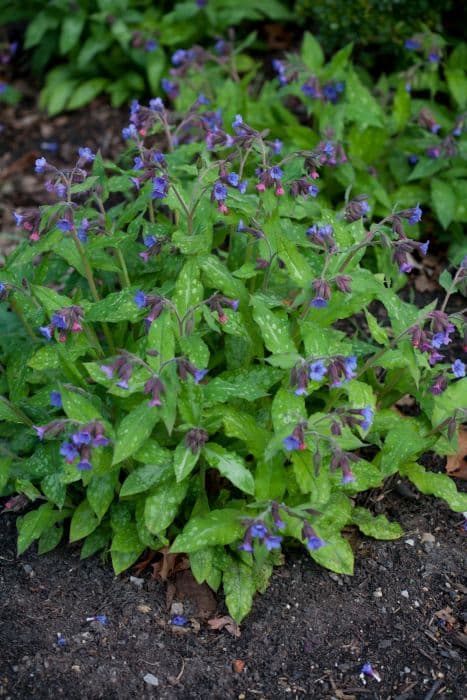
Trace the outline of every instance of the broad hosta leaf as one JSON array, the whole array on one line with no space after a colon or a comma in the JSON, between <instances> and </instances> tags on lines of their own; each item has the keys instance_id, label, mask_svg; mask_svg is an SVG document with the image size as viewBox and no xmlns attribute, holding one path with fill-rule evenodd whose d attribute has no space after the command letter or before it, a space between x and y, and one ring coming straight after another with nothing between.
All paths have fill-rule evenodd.
<instances>
[{"instance_id":1,"label":"broad hosta leaf","mask_svg":"<svg viewBox=\"0 0 467 700\"><path fill-rule=\"evenodd\" d=\"M149 531L155 534L161 533L172 523L178 512L181 504L185 498L188 487L188 481L178 483L171 479L157 487L146 499L144 514L145 523Z\"/></svg>"},{"instance_id":2,"label":"broad hosta leaf","mask_svg":"<svg viewBox=\"0 0 467 700\"><path fill-rule=\"evenodd\" d=\"M147 440L160 417L160 412L158 408L149 406L147 397L139 406L126 415L118 427L115 442L113 464L117 464L135 453L142 444Z\"/></svg>"},{"instance_id":3,"label":"broad hosta leaf","mask_svg":"<svg viewBox=\"0 0 467 700\"><path fill-rule=\"evenodd\" d=\"M458 491L452 478L445 474L429 472L421 465L416 463L408 463L399 468L401 475L409 478L422 493L436 496L446 501L451 509L456 512L463 512L467 510L467 494Z\"/></svg>"},{"instance_id":4,"label":"broad hosta leaf","mask_svg":"<svg viewBox=\"0 0 467 700\"><path fill-rule=\"evenodd\" d=\"M246 467L241 457L235 453L228 451L224 448L214 443L207 443L203 449L203 454L209 464L215 468L238 488L247 493L253 495L255 489L253 475Z\"/></svg>"},{"instance_id":5,"label":"broad hosta leaf","mask_svg":"<svg viewBox=\"0 0 467 700\"><path fill-rule=\"evenodd\" d=\"M297 351L290 334L287 316L284 312L274 312L269 309L264 302L254 297L252 300L254 319L258 325L266 347L273 353L292 353Z\"/></svg>"},{"instance_id":6,"label":"broad hosta leaf","mask_svg":"<svg viewBox=\"0 0 467 700\"><path fill-rule=\"evenodd\" d=\"M180 552L190 553L199 551L209 546L230 544L240 539L245 529L240 520L246 516L244 512L238 510L225 508L225 509L211 511L209 514L195 517L191 519L185 527L182 533L178 535L171 547L171 552L175 553Z\"/></svg>"},{"instance_id":7,"label":"broad hosta leaf","mask_svg":"<svg viewBox=\"0 0 467 700\"><path fill-rule=\"evenodd\" d=\"M337 573L351 575L353 574L354 560L353 552L348 541L341 536L336 534L326 540L326 546L314 551L310 551L311 557L320 565Z\"/></svg>"},{"instance_id":8,"label":"broad hosta leaf","mask_svg":"<svg viewBox=\"0 0 467 700\"><path fill-rule=\"evenodd\" d=\"M240 622L251 611L254 596L256 592L255 580L252 574L252 568L248 566L238 559L232 557L228 568L224 571L223 578L223 585L226 604L230 614L236 622Z\"/></svg>"},{"instance_id":9,"label":"broad hosta leaf","mask_svg":"<svg viewBox=\"0 0 467 700\"><path fill-rule=\"evenodd\" d=\"M355 507L352 511L352 522L366 535L382 540L387 540L396 539L402 536L403 531L400 525L396 522L391 522L383 515L373 516L366 508L360 507Z\"/></svg>"}]
</instances>

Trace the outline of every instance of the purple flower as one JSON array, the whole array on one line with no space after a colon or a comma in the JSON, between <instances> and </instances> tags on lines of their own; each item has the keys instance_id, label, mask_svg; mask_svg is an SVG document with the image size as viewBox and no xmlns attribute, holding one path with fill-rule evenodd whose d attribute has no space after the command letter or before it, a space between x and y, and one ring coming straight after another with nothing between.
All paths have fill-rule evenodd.
<instances>
[{"instance_id":1,"label":"purple flower","mask_svg":"<svg viewBox=\"0 0 467 700\"><path fill-rule=\"evenodd\" d=\"M15 225L18 227L21 225L24 219L24 217L22 214L15 212L13 212L13 216L15 221Z\"/></svg>"},{"instance_id":2,"label":"purple flower","mask_svg":"<svg viewBox=\"0 0 467 700\"><path fill-rule=\"evenodd\" d=\"M144 237L143 242L145 246L149 248L153 246L157 243L158 238L152 235L148 235Z\"/></svg>"},{"instance_id":3,"label":"purple flower","mask_svg":"<svg viewBox=\"0 0 467 700\"><path fill-rule=\"evenodd\" d=\"M50 402L52 406L58 408L62 408L62 398L60 392L56 391L52 391L49 395L50 399Z\"/></svg>"},{"instance_id":4,"label":"purple flower","mask_svg":"<svg viewBox=\"0 0 467 700\"><path fill-rule=\"evenodd\" d=\"M318 361L314 362L309 365L309 376L311 380L317 381L321 381L325 375L327 371L326 367L322 361L318 360Z\"/></svg>"},{"instance_id":5,"label":"purple flower","mask_svg":"<svg viewBox=\"0 0 467 700\"><path fill-rule=\"evenodd\" d=\"M114 372L112 367L104 365L101 365L100 368L102 372L106 375L108 379L113 379L114 375Z\"/></svg>"},{"instance_id":6,"label":"purple flower","mask_svg":"<svg viewBox=\"0 0 467 700\"><path fill-rule=\"evenodd\" d=\"M409 164L411 165L415 165L419 160L419 158L414 154L410 154L407 159Z\"/></svg>"},{"instance_id":7,"label":"purple flower","mask_svg":"<svg viewBox=\"0 0 467 700\"><path fill-rule=\"evenodd\" d=\"M451 370L455 377L457 378L461 378L465 377L466 374L466 370L465 365L460 359L456 359L452 365L451 366Z\"/></svg>"},{"instance_id":8,"label":"purple flower","mask_svg":"<svg viewBox=\"0 0 467 700\"><path fill-rule=\"evenodd\" d=\"M410 215L408 219L409 225L413 225L421 221L422 217L422 211L418 204L417 203L416 207L410 210Z\"/></svg>"},{"instance_id":9,"label":"purple flower","mask_svg":"<svg viewBox=\"0 0 467 700\"><path fill-rule=\"evenodd\" d=\"M86 147L82 147L84 148L79 148L78 153L80 158L82 159L86 162L90 162L94 161L95 157L96 157L94 153L92 152L90 148Z\"/></svg>"},{"instance_id":10,"label":"purple flower","mask_svg":"<svg viewBox=\"0 0 467 700\"><path fill-rule=\"evenodd\" d=\"M131 124L126 127L122 129L122 136L124 140L136 140L138 136L138 133L135 124Z\"/></svg>"},{"instance_id":11,"label":"purple flower","mask_svg":"<svg viewBox=\"0 0 467 700\"><path fill-rule=\"evenodd\" d=\"M308 548L312 551L314 551L326 545L326 542L322 539L316 535L313 535L308 538L306 543Z\"/></svg>"},{"instance_id":12,"label":"purple flower","mask_svg":"<svg viewBox=\"0 0 467 700\"><path fill-rule=\"evenodd\" d=\"M66 330L67 328L67 322L65 317L57 313L56 313L52 315L51 323L58 329L62 330Z\"/></svg>"},{"instance_id":13,"label":"purple flower","mask_svg":"<svg viewBox=\"0 0 467 700\"><path fill-rule=\"evenodd\" d=\"M436 51L432 50L429 54L428 57L428 61L432 63L438 63L440 60L440 56Z\"/></svg>"},{"instance_id":14,"label":"purple flower","mask_svg":"<svg viewBox=\"0 0 467 700\"><path fill-rule=\"evenodd\" d=\"M308 188L308 194L313 197L315 197L317 196L319 192L319 188L318 187L314 185L310 185Z\"/></svg>"},{"instance_id":15,"label":"purple flower","mask_svg":"<svg viewBox=\"0 0 467 700\"><path fill-rule=\"evenodd\" d=\"M422 47L419 41L415 39L411 38L410 38L405 41L404 45L406 49L411 50L418 50Z\"/></svg>"},{"instance_id":16,"label":"purple flower","mask_svg":"<svg viewBox=\"0 0 467 700\"><path fill-rule=\"evenodd\" d=\"M156 50L158 46L158 42L154 39L150 39L146 41L145 46L145 50L148 52L152 52Z\"/></svg>"},{"instance_id":17,"label":"purple flower","mask_svg":"<svg viewBox=\"0 0 467 700\"><path fill-rule=\"evenodd\" d=\"M227 188L222 184L222 183L218 182L214 185L212 192L213 197L215 200L219 202L223 202L226 198L228 194Z\"/></svg>"},{"instance_id":18,"label":"purple flower","mask_svg":"<svg viewBox=\"0 0 467 700\"><path fill-rule=\"evenodd\" d=\"M272 145L272 151L274 155L278 155L282 152L283 142L279 139L275 139L275 140Z\"/></svg>"},{"instance_id":19,"label":"purple flower","mask_svg":"<svg viewBox=\"0 0 467 700\"><path fill-rule=\"evenodd\" d=\"M355 477L351 470L346 470L343 474L342 478L341 483L345 485L350 483L355 482Z\"/></svg>"},{"instance_id":20,"label":"purple flower","mask_svg":"<svg viewBox=\"0 0 467 700\"><path fill-rule=\"evenodd\" d=\"M374 409L369 405L360 410L360 413L365 420L361 423L361 428L366 431L370 428L373 422L374 414Z\"/></svg>"},{"instance_id":21,"label":"purple flower","mask_svg":"<svg viewBox=\"0 0 467 700\"><path fill-rule=\"evenodd\" d=\"M73 444L69 442L64 442L61 446L59 452L61 456L65 457L66 461L70 464L79 456L79 452Z\"/></svg>"},{"instance_id":22,"label":"purple flower","mask_svg":"<svg viewBox=\"0 0 467 700\"><path fill-rule=\"evenodd\" d=\"M238 232L242 232L245 228L244 221L241 219L240 219L237 226L237 230Z\"/></svg>"},{"instance_id":23,"label":"purple flower","mask_svg":"<svg viewBox=\"0 0 467 700\"><path fill-rule=\"evenodd\" d=\"M316 308L323 308L328 306L328 302L322 297L318 295L310 302L311 305Z\"/></svg>"},{"instance_id":24,"label":"purple flower","mask_svg":"<svg viewBox=\"0 0 467 700\"><path fill-rule=\"evenodd\" d=\"M164 104L161 98L157 97L158 98L152 98L149 102L149 107L152 111L161 112L164 110Z\"/></svg>"},{"instance_id":25,"label":"purple flower","mask_svg":"<svg viewBox=\"0 0 467 700\"><path fill-rule=\"evenodd\" d=\"M250 528L250 533L252 537L262 538L266 536L268 532L267 528L264 524L260 523L254 523Z\"/></svg>"},{"instance_id":26,"label":"purple flower","mask_svg":"<svg viewBox=\"0 0 467 700\"><path fill-rule=\"evenodd\" d=\"M82 431L78 431L77 433L73 434L71 438L74 445L78 446L89 445L92 440L91 432L84 430Z\"/></svg>"},{"instance_id":27,"label":"purple flower","mask_svg":"<svg viewBox=\"0 0 467 700\"><path fill-rule=\"evenodd\" d=\"M264 540L264 543L268 551L271 551L275 549L280 549L282 538L281 536L268 535Z\"/></svg>"},{"instance_id":28,"label":"purple flower","mask_svg":"<svg viewBox=\"0 0 467 700\"><path fill-rule=\"evenodd\" d=\"M245 180L245 181L240 182L238 186L238 189L241 194L244 194L246 191L248 185L248 181Z\"/></svg>"},{"instance_id":29,"label":"purple flower","mask_svg":"<svg viewBox=\"0 0 467 700\"><path fill-rule=\"evenodd\" d=\"M36 432L40 440L42 441L46 432L47 428L47 426L33 426L33 428Z\"/></svg>"},{"instance_id":30,"label":"purple flower","mask_svg":"<svg viewBox=\"0 0 467 700\"><path fill-rule=\"evenodd\" d=\"M350 379L356 376L354 371L357 367L357 360L356 356L350 356L344 360L344 370L346 374L346 379Z\"/></svg>"},{"instance_id":31,"label":"purple flower","mask_svg":"<svg viewBox=\"0 0 467 700\"><path fill-rule=\"evenodd\" d=\"M371 677L375 679L378 682L382 681L380 676L372 667L370 663L365 663L363 666L361 671L362 675L366 675Z\"/></svg>"},{"instance_id":32,"label":"purple flower","mask_svg":"<svg viewBox=\"0 0 467 700\"><path fill-rule=\"evenodd\" d=\"M171 623L172 625L177 626L183 626L187 624L187 619L181 615L177 615L172 618Z\"/></svg>"},{"instance_id":33,"label":"purple flower","mask_svg":"<svg viewBox=\"0 0 467 700\"><path fill-rule=\"evenodd\" d=\"M187 51L182 49L178 49L171 57L171 61L174 66L178 66L185 62L187 59Z\"/></svg>"},{"instance_id":34,"label":"purple flower","mask_svg":"<svg viewBox=\"0 0 467 700\"><path fill-rule=\"evenodd\" d=\"M282 441L283 444L288 451L302 450L304 448L302 447L303 443L300 440L292 435L290 435L285 438Z\"/></svg>"},{"instance_id":35,"label":"purple flower","mask_svg":"<svg viewBox=\"0 0 467 700\"><path fill-rule=\"evenodd\" d=\"M93 439L91 443L92 447L105 447L109 445L110 444L110 440L103 435L99 434Z\"/></svg>"},{"instance_id":36,"label":"purple flower","mask_svg":"<svg viewBox=\"0 0 467 700\"><path fill-rule=\"evenodd\" d=\"M89 229L90 225L88 219L84 218L80 223L77 230L77 236L81 242L86 243L88 238L87 233Z\"/></svg>"},{"instance_id":37,"label":"purple flower","mask_svg":"<svg viewBox=\"0 0 467 700\"><path fill-rule=\"evenodd\" d=\"M233 122L232 123L232 127L235 131L243 126L243 119L241 115L237 114Z\"/></svg>"},{"instance_id":38,"label":"purple flower","mask_svg":"<svg viewBox=\"0 0 467 700\"><path fill-rule=\"evenodd\" d=\"M202 93L199 93L197 100L197 102L201 105L208 105L210 104L210 100Z\"/></svg>"},{"instance_id":39,"label":"purple flower","mask_svg":"<svg viewBox=\"0 0 467 700\"><path fill-rule=\"evenodd\" d=\"M76 468L80 471L91 471L92 469L92 465L88 458L82 458L78 463Z\"/></svg>"},{"instance_id":40,"label":"purple flower","mask_svg":"<svg viewBox=\"0 0 467 700\"><path fill-rule=\"evenodd\" d=\"M138 170L143 168L144 162L143 164L143 160L140 156L136 156L134 159L133 169Z\"/></svg>"},{"instance_id":41,"label":"purple flower","mask_svg":"<svg viewBox=\"0 0 467 700\"><path fill-rule=\"evenodd\" d=\"M227 180L229 184L233 187L237 187L239 182L239 177L237 173L233 172L227 176Z\"/></svg>"},{"instance_id":42,"label":"purple flower","mask_svg":"<svg viewBox=\"0 0 467 700\"><path fill-rule=\"evenodd\" d=\"M52 336L52 330L50 326L42 326L38 328L39 332L48 340L51 340Z\"/></svg>"},{"instance_id":43,"label":"purple flower","mask_svg":"<svg viewBox=\"0 0 467 700\"><path fill-rule=\"evenodd\" d=\"M67 191L67 187L62 183L57 183L54 188L57 195L60 199L65 199Z\"/></svg>"},{"instance_id":44,"label":"purple flower","mask_svg":"<svg viewBox=\"0 0 467 700\"><path fill-rule=\"evenodd\" d=\"M298 396L308 396L308 392L306 387L302 386L298 386L294 391L294 394Z\"/></svg>"},{"instance_id":45,"label":"purple flower","mask_svg":"<svg viewBox=\"0 0 467 700\"><path fill-rule=\"evenodd\" d=\"M245 541L240 545L239 545L238 549L242 551L247 551L245 552L252 553L253 551L253 546L251 541Z\"/></svg>"},{"instance_id":46,"label":"purple flower","mask_svg":"<svg viewBox=\"0 0 467 700\"><path fill-rule=\"evenodd\" d=\"M57 228L63 232L68 232L72 230L72 225L70 221L68 219L62 218L57 223Z\"/></svg>"},{"instance_id":47,"label":"purple flower","mask_svg":"<svg viewBox=\"0 0 467 700\"><path fill-rule=\"evenodd\" d=\"M44 173L47 166L47 162L45 158L45 156L35 160L35 172L38 173Z\"/></svg>"},{"instance_id":48,"label":"purple flower","mask_svg":"<svg viewBox=\"0 0 467 700\"><path fill-rule=\"evenodd\" d=\"M282 178L283 174L283 172L281 168L277 166L272 166L269 172L271 178L275 180L278 180Z\"/></svg>"},{"instance_id":49,"label":"purple flower","mask_svg":"<svg viewBox=\"0 0 467 700\"><path fill-rule=\"evenodd\" d=\"M147 304L147 298L143 291L137 291L134 296L134 301L139 308L144 308Z\"/></svg>"},{"instance_id":50,"label":"purple flower","mask_svg":"<svg viewBox=\"0 0 467 700\"><path fill-rule=\"evenodd\" d=\"M162 199L166 197L168 189L168 182L166 177L157 176L153 179L153 183L152 198L155 199Z\"/></svg>"},{"instance_id":51,"label":"purple flower","mask_svg":"<svg viewBox=\"0 0 467 700\"><path fill-rule=\"evenodd\" d=\"M422 254L425 255L427 254L428 249L430 241L426 241L425 243L420 244L419 249Z\"/></svg>"},{"instance_id":52,"label":"purple flower","mask_svg":"<svg viewBox=\"0 0 467 700\"><path fill-rule=\"evenodd\" d=\"M199 384L209 371L206 369L199 369L195 371L194 375L195 383Z\"/></svg>"}]
</instances>

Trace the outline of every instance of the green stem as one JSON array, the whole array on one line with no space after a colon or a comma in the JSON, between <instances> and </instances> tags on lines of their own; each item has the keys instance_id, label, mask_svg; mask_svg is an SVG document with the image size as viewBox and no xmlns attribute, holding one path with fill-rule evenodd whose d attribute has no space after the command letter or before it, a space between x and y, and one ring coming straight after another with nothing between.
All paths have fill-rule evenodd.
<instances>
[{"instance_id":1,"label":"green stem","mask_svg":"<svg viewBox=\"0 0 467 700\"><path fill-rule=\"evenodd\" d=\"M121 251L119 248L115 248L117 255L118 260L120 264L122 270L125 286L129 287L131 286L131 282L130 280L128 271L125 260Z\"/></svg>"}]
</instances>

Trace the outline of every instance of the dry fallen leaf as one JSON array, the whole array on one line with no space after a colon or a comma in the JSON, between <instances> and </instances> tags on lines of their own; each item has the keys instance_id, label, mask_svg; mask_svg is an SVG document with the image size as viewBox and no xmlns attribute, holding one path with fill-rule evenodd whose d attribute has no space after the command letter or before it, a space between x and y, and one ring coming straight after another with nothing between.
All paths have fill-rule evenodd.
<instances>
[{"instance_id":1,"label":"dry fallen leaf","mask_svg":"<svg viewBox=\"0 0 467 700\"><path fill-rule=\"evenodd\" d=\"M458 441L459 447L456 454L448 456L446 466L446 472L451 476L461 479L467 480L467 430L459 427Z\"/></svg>"},{"instance_id":2,"label":"dry fallen leaf","mask_svg":"<svg viewBox=\"0 0 467 700\"><path fill-rule=\"evenodd\" d=\"M226 616L217 617L209 619L208 622L209 627L213 630L221 630L225 628L230 634L237 638L241 636L241 634L239 626L231 617L226 615Z\"/></svg>"},{"instance_id":3,"label":"dry fallen leaf","mask_svg":"<svg viewBox=\"0 0 467 700\"><path fill-rule=\"evenodd\" d=\"M137 610L142 613L145 614L149 613L151 611L151 607L149 605L143 604L141 604L137 606Z\"/></svg>"},{"instance_id":4,"label":"dry fallen leaf","mask_svg":"<svg viewBox=\"0 0 467 700\"><path fill-rule=\"evenodd\" d=\"M449 629L455 626L457 622L456 618L452 615L453 609L449 607L447 607L435 612L435 617L440 620L444 621Z\"/></svg>"},{"instance_id":5,"label":"dry fallen leaf","mask_svg":"<svg viewBox=\"0 0 467 700\"><path fill-rule=\"evenodd\" d=\"M191 570L184 570L177 573L174 580L175 590L175 598L178 600L188 600L193 604L195 612L194 616L198 618L205 619L210 618L215 612L217 608L217 601L212 591L206 583L199 584L194 578Z\"/></svg>"},{"instance_id":6,"label":"dry fallen leaf","mask_svg":"<svg viewBox=\"0 0 467 700\"><path fill-rule=\"evenodd\" d=\"M240 659L235 659L237 660L234 660L232 665L235 673L241 673L244 671L245 667L245 663L244 661Z\"/></svg>"}]
</instances>

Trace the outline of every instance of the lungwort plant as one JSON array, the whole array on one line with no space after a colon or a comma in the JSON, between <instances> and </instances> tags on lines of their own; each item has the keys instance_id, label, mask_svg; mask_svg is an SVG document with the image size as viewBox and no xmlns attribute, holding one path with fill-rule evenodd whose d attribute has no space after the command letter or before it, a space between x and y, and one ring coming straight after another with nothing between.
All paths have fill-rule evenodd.
<instances>
[{"instance_id":1,"label":"lungwort plant","mask_svg":"<svg viewBox=\"0 0 467 700\"><path fill-rule=\"evenodd\" d=\"M447 312L449 295L465 286L466 266L444 276L447 301L420 309L399 299L384 272L372 272L365 263L367 250L376 249L404 274L428 248L407 235L423 215L419 206L390 210L375 222L365 192L351 191L336 210L330 207L322 176L329 166L331 144L324 140L308 151L282 145L248 124L239 114L227 125L202 95L183 114L169 112L160 98L132 105L129 125L122 131L128 147L118 166L82 147L73 168L61 171L40 157L35 166L57 203L16 213L16 223L30 238L16 249L1 272L2 361L0 415L0 487L10 509L32 504L17 522L19 554L38 539L39 552L48 552L66 536L71 542L82 541L81 557L109 552L116 574L128 568L149 548L188 553L194 577L217 590L222 583L231 616L240 621L249 612L255 592L265 590L273 566L287 542L299 542L316 562L338 573L353 573L353 552L341 530L353 524L367 535L384 539L400 537L401 526L358 505L358 493L381 486L395 474L408 478L424 493L440 496L454 511L467 511L467 498L445 474L427 472L417 459L428 450L443 455L456 451L456 425L464 420L465 367L460 359L448 358L450 341L463 331L461 314ZM390 409L405 394L413 395L419 410L410 418Z\"/></svg>"}]
</instances>

